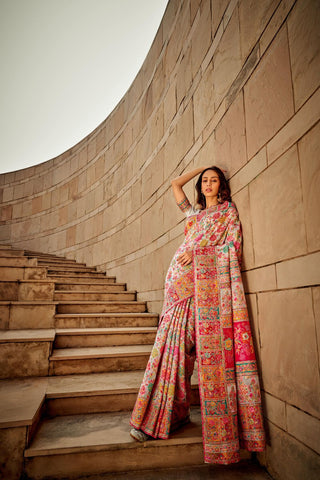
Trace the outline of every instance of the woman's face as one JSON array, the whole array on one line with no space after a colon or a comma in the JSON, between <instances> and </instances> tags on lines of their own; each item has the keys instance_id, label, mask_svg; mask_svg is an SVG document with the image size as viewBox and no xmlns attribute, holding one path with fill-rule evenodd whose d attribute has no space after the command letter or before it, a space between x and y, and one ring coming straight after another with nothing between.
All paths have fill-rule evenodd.
<instances>
[{"instance_id":1,"label":"woman's face","mask_svg":"<svg viewBox=\"0 0 320 480\"><path fill-rule=\"evenodd\" d=\"M217 197L218 195L220 184L220 180L218 174L213 170L206 170L202 177L201 188L201 189L206 198L209 197Z\"/></svg>"}]
</instances>

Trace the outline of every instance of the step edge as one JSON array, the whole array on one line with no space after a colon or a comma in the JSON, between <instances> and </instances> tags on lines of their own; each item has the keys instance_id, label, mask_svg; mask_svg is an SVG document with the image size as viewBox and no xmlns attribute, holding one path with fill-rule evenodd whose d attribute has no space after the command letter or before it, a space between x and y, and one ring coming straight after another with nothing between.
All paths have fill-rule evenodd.
<instances>
[{"instance_id":1,"label":"step edge","mask_svg":"<svg viewBox=\"0 0 320 480\"><path fill-rule=\"evenodd\" d=\"M170 446L174 446L196 444L202 444L202 435L197 436L178 438L170 438L166 440L158 439L149 440L143 443L135 442L127 442L111 444L88 445L76 447L54 448L50 449L28 448L24 451L25 458L31 458L43 456L64 455L74 453L83 453L96 452L110 450L115 451L134 448L151 448L161 446L165 447Z\"/></svg>"}]
</instances>

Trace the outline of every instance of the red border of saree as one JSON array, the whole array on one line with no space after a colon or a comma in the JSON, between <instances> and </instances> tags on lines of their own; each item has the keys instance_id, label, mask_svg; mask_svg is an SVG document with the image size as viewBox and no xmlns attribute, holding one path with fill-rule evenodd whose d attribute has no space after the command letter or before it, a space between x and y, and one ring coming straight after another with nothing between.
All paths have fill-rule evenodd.
<instances>
[{"instance_id":1,"label":"red border of saree","mask_svg":"<svg viewBox=\"0 0 320 480\"><path fill-rule=\"evenodd\" d=\"M203 247L195 247L193 256L194 274L195 320L199 384L201 407L204 453L204 461L208 463L230 464L240 460L239 451L240 446L250 451L263 451L265 442L258 373L240 270L236 251L232 243L228 245Z\"/></svg>"}]
</instances>

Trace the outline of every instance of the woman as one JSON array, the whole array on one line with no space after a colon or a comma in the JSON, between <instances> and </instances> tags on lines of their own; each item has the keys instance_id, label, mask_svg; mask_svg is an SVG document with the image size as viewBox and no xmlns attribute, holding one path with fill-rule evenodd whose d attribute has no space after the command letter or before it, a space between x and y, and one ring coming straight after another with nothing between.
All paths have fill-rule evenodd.
<instances>
[{"instance_id":1,"label":"woman","mask_svg":"<svg viewBox=\"0 0 320 480\"><path fill-rule=\"evenodd\" d=\"M146 441L149 437L167 439L172 431L189 421L190 397L190 380L193 370L195 358L197 358L205 462L227 464L239 461L239 446L252 451L262 451L265 444L259 382L239 264L241 256L241 228L237 211L231 200L229 187L222 171L216 167L201 167L186 173L171 181L174 195L178 205L188 218L185 229L185 240L174 255L166 277L164 304L155 341L130 421L133 428L130 433L137 441ZM198 210L191 206L182 187L201 172L196 185Z\"/></svg>"}]
</instances>

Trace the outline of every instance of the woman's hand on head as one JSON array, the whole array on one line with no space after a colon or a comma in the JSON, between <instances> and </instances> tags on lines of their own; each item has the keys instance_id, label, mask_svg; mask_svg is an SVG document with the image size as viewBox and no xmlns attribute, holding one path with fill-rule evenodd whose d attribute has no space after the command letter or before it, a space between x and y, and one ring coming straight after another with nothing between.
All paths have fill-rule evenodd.
<instances>
[{"instance_id":1,"label":"woman's hand on head","mask_svg":"<svg viewBox=\"0 0 320 480\"><path fill-rule=\"evenodd\" d=\"M192 251L186 251L178 257L177 258L178 263L183 266L190 265L188 264L192 263Z\"/></svg>"}]
</instances>

